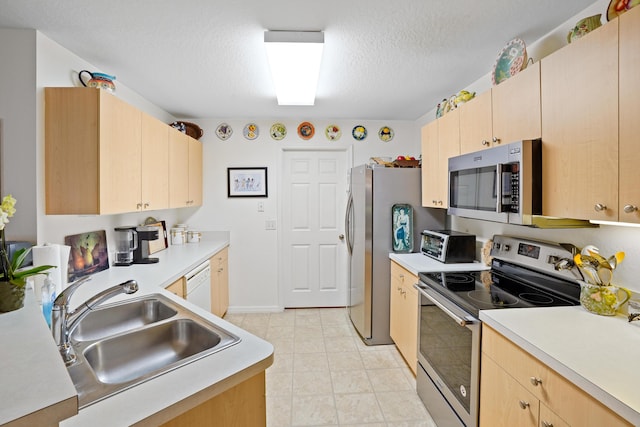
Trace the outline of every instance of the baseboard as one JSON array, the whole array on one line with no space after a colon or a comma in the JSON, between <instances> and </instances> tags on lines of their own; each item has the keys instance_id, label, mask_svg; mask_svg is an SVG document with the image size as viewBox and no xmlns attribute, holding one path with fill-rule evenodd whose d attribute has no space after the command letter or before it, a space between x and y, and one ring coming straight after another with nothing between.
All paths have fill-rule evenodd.
<instances>
[{"instance_id":1,"label":"baseboard","mask_svg":"<svg viewBox=\"0 0 640 427\"><path fill-rule=\"evenodd\" d=\"M233 314L256 313L276 313L285 311L283 307L275 306L229 306L227 310L227 314Z\"/></svg>"}]
</instances>

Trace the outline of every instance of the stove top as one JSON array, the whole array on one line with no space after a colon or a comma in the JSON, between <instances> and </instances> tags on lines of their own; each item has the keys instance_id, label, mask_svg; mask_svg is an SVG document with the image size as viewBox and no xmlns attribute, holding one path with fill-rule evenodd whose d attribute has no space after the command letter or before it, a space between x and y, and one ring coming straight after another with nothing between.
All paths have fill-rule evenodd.
<instances>
[{"instance_id":1,"label":"stove top","mask_svg":"<svg viewBox=\"0 0 640 427\"><path fill-rule=\"evenodd\" d=\"M481 271L433 272L420 273L420 287L427 287L442 295L469 313L478 316L479 310L510 308L563 306L579 305L580 286L576 281L568 278L566 274L554 274L549 272L548 265L552 262L540 256L535 261L527 254L528 266L518 264L519 259L508 256L502 257L510 260L494 258L490 270ZM504 251L504 239L498 239L498 246ZM529 267L532 265L539 266L539 270ZM524 255L516 253L516 258ZM492 251L493 255L499 251Z\"/></svg>"}]
</instances>

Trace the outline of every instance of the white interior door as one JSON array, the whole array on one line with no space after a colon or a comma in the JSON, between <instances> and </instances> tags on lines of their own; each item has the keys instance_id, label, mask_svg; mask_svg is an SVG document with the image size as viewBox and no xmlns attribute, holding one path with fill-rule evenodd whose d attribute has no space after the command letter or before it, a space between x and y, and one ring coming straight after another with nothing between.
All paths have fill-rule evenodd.
<instances>
[{"instance_id":1,"label":"white interior door","mask_svg":"<svg viewBox=\"0 0 640 427\"><path fill-rule=\"evenodd\" d=\"M287 150L283 152L281 215L281 268L280 280L284 307L330 307L347 306L347 297L348 256L344 235L344 217L347 195L347 151Z\"/></svg>"}]
</instances>

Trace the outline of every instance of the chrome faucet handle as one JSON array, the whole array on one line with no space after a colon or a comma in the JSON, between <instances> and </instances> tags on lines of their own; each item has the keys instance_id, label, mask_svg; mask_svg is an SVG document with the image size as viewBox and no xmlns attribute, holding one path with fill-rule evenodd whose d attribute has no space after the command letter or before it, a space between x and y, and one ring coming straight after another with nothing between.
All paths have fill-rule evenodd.
<instances>
[{"instance_id":1,"label":"chrome faucet handle","mask_svg":"<svg viewBox=\"0 0 640 427\"><path fill-rule=\"evenodd\" d=\"M86 282L91 280L91 276L86 276L73 282L60 293L56 298L53 305L59 307L61 306L68 307L70 300L72 296L79 286Z\"/></svg>"}]
</instances>

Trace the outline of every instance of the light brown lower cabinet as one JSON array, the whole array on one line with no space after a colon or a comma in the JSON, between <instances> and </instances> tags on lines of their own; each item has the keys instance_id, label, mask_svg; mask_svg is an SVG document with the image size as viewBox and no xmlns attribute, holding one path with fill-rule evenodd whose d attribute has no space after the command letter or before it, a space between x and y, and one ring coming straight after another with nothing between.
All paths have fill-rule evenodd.
<instances>
[{"instance_id":1,"label":"light brown lower cabinet","mask_svg":"<svg viewBox=\"0 0 640 427\"><path fill-rule=\"evenodd\" d=\"M168 291L176 295L181 298L185 298L185 282L184 278L180 278L165 288Z\"/></svg>"},{"instance_id":2,"label":"light brown lower cabinet","mask_svg":"<svg viewBox=\"0 0 640 427\"><path fill-rule=\"evenodd\" d=\"M196 427L200 426L215 427L257 427L266 426L265 376L264 371L189 410L162 425L162 427Z\"/></svg>"},{"instance_id":3,"label":"light brown lower cabinet","mask_svg":"<svg viewBox=\"0 0 640 427\"><path fill-rule=\"evenodd\" d=\"M395 262L391 260L390 301L390 335L414 375L416 375L417 361L417 336L418 314L418 291L412 286L418 282L418 277L407 270Z\"/></svg>"},{"instance_id":4,"label":"light brown lower cabinet","mask_svg":"<svg viewBox=\"0 0 640 427\"><path fill-rule=\"evenodd\" d=\"M480 427L524 427L528 426L551 427L618 427L633 426L597 400L518 346L488 326L483 325L480 393Z\"/></svg>"},{"instance_id":5,"label":"light brown lower cabinet","mask_svg":"<svg viewBox=\"0 0 640 427\"><path fill-rule=\"evenodd\" d=\"M210 258L211 272L211 312L219 317L223 317L226 313L229 305L228 262L228 248L225 248L215 254Z\"/></svg>"}]
</instances>

